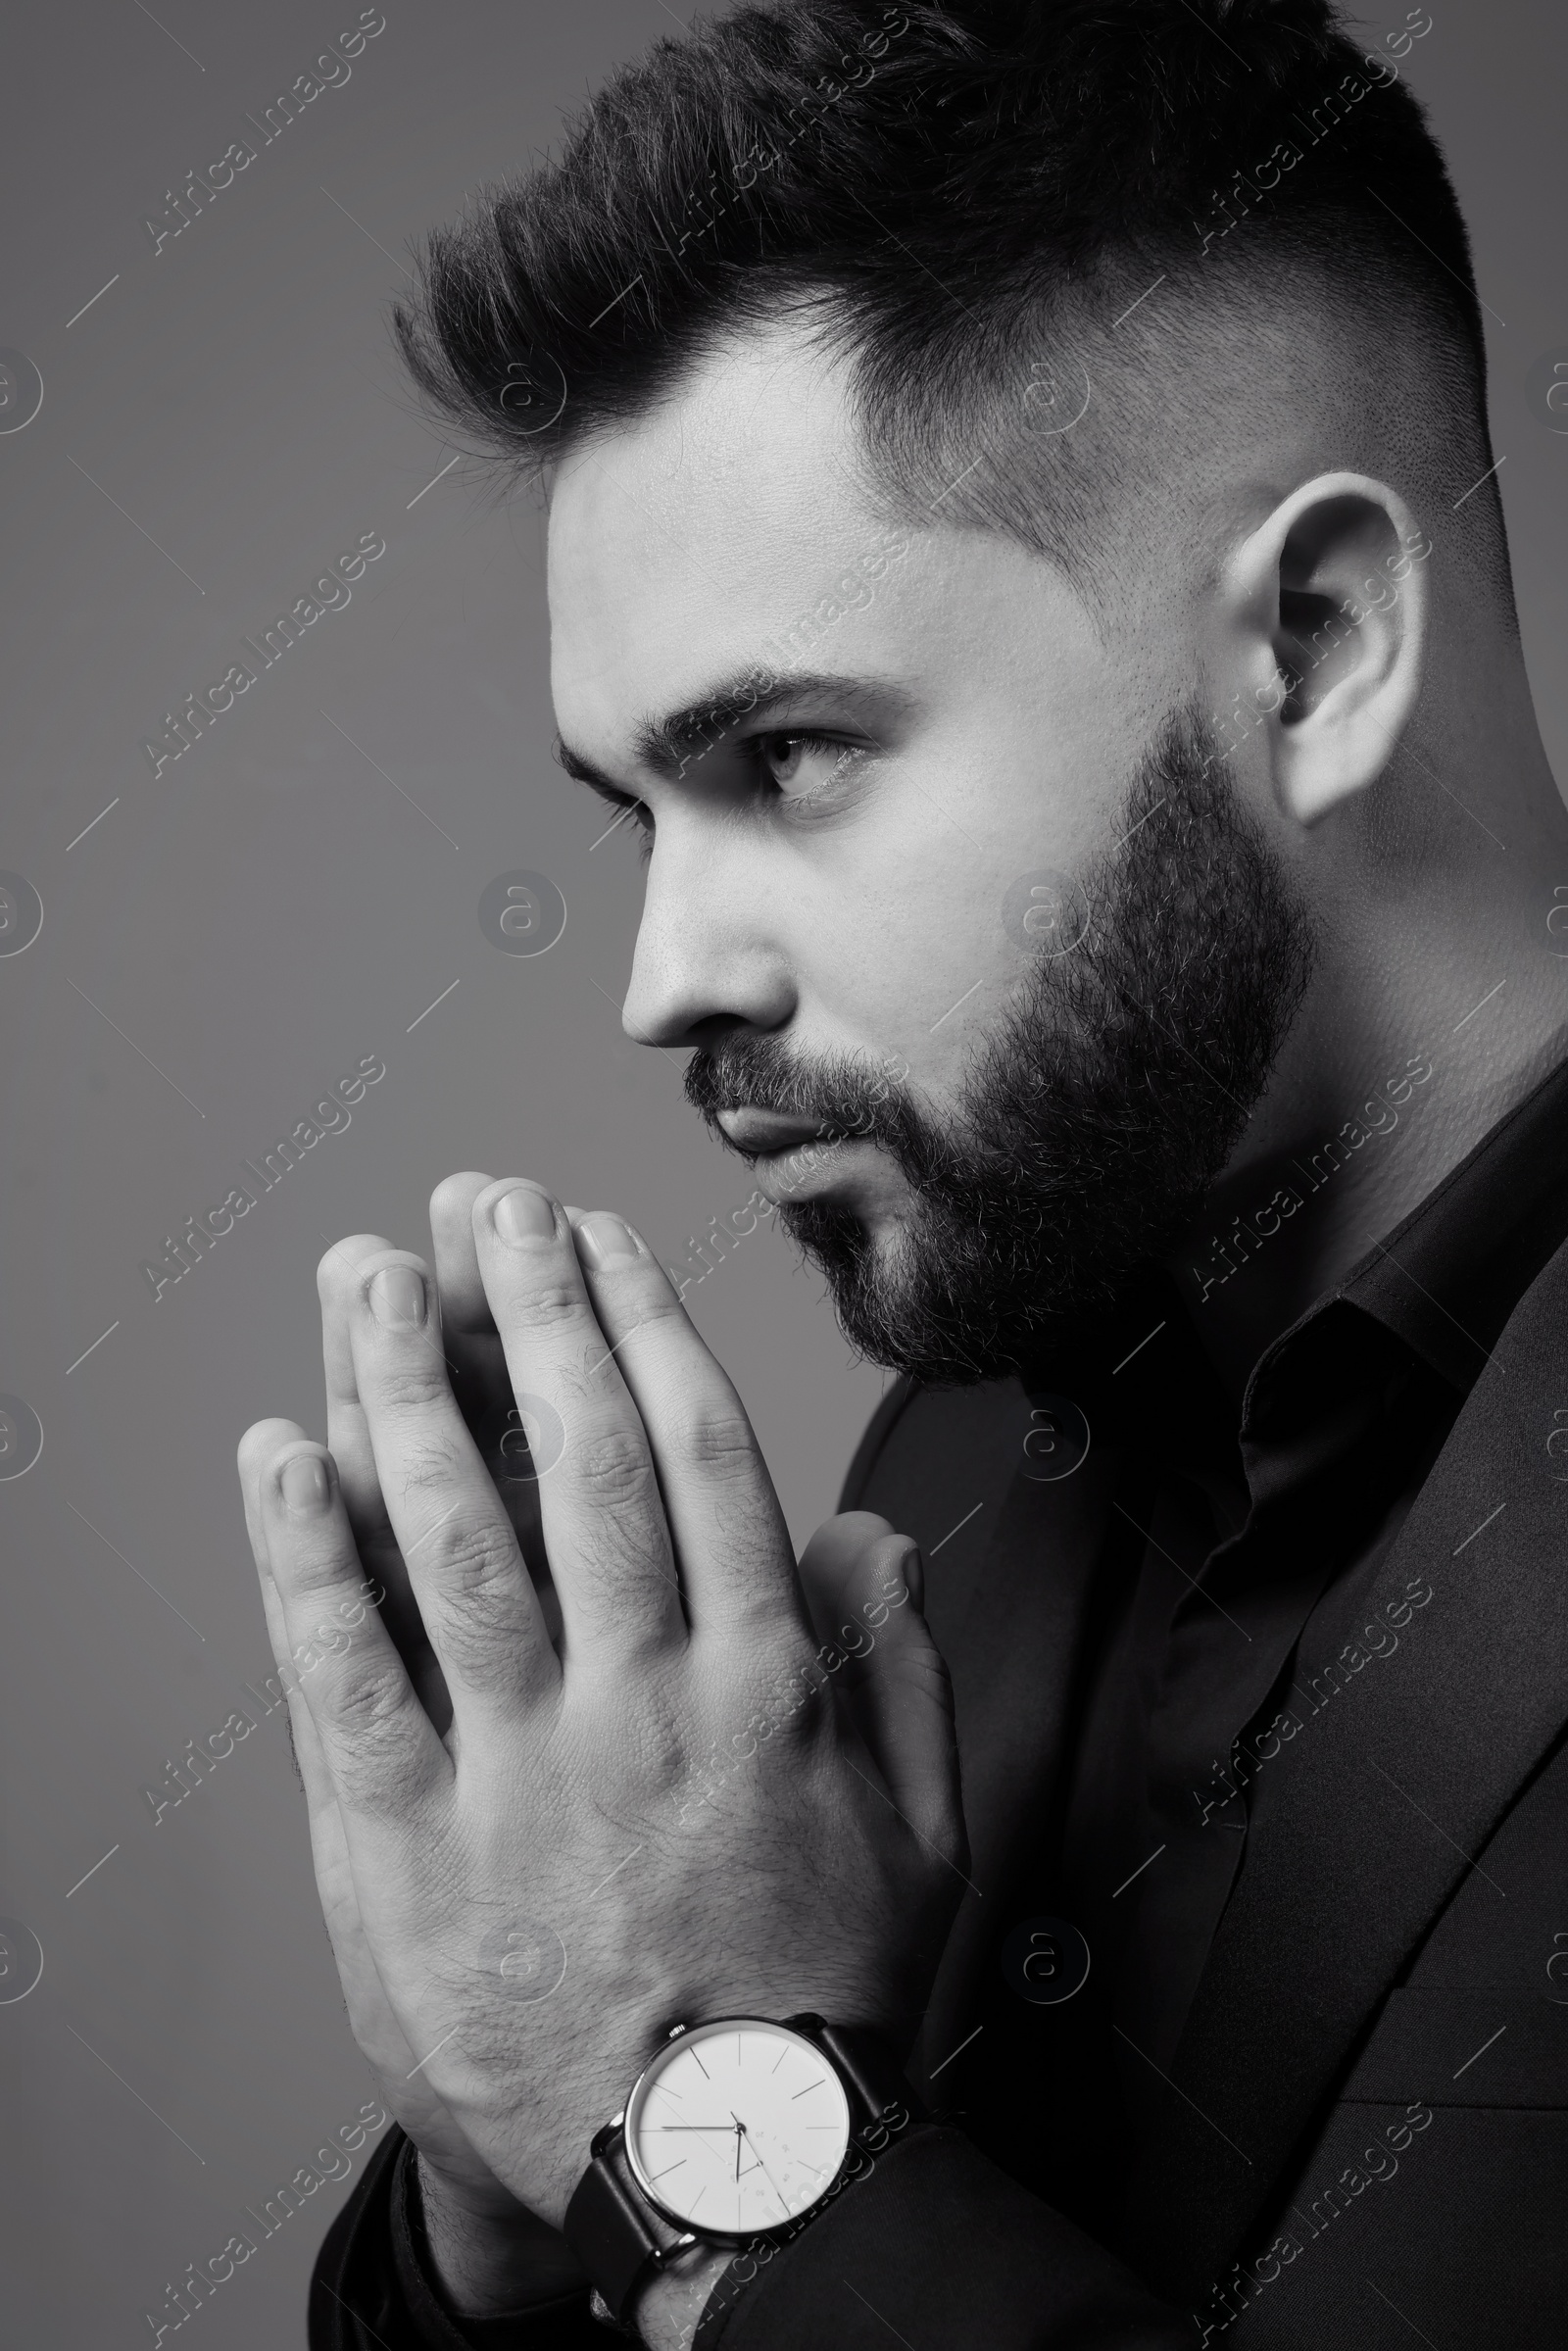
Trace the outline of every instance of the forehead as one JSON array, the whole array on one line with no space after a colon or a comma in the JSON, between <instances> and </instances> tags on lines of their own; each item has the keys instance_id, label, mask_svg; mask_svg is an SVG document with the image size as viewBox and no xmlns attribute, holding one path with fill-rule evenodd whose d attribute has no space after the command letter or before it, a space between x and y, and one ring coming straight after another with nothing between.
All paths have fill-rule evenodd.
<instances>
[{"instance_id":1,"label":"forehead","mask_svg":"<svg viewBox=\"0 0 1568 2351\"><path fill-rule=\"evenodd\" d=\"M658 410L622 428L595 436L565 457L551 487L549 583L556 714L567 739L603 735L615 719L694 699L713 676L745 668L815 608L844 571L887 543L892 527L865 488L845 366L820 351L804 331L782 328L748 336L708 357Z\"/></svg>"},{"instance_id":2,"label":"forehead","mask_svg":"<svg viewBox=\"0 0 1568 2351\"><path fill-rule=\"evenodd\" d=\"M943 543L964 533L902 528L873 495L849 393L847 364L826 354L803 331L778 327L710 355L657 412L571 451L553 482L548 545L553 685L561 733L577 750L606 763L621 758L641 719L702 701L715 682L765 668L810 667L897 675L907 671L923 604L933 605ZM898 596L867 589L888 570L888 550L911 545L920 546L899 568Z\"/></svg>"}]
</instances>

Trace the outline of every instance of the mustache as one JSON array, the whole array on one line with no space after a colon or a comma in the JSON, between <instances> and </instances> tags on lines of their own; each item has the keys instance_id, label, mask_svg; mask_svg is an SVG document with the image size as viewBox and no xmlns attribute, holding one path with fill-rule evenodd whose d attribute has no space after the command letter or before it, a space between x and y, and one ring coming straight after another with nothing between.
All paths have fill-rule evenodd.
<instances>
[{"instance_id":1,"label":"mustache","mask_svg":"<svg viewBox=\"0 0 1568 2351\"><path fill-rule=\"evenodd\" d=\"M683 1077L687 1100L720 1140L729 1143L717 1121L721 1112L752 1106L813 1123L822 1138L848 1136L892 1143L900 1140L907 1117L901 1081L908 1066L893 1054L870 1060L848 1054L806 1061L779 1037L733 1032L695 1053Z\"/></svg>"}]
</instances>

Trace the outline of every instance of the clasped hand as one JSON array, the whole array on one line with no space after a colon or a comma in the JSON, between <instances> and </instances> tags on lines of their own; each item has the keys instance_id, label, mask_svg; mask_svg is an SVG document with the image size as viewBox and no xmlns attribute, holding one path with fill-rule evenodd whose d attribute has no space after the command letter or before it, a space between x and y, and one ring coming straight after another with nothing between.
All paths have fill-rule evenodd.
<instances>
[{"instance_id":1,"label":"clasped hand","mask_svg":"<svg viewBox=\"0 0 1568 2351\"><path fill-rule=\"evenodd\" d=\"M326 1447L290 1420L258 1423L239 1447L242 1484L274 1653L291 1680L290 1720L310 1810L317 1878L356 2036L424 2159L475 2199L513 2197L558 2228L590 2144L670 2025L721 2014L811 2011L910 2038L960 1889L964 1845L947 1675L919 1614L918 1557L909 1542L865 1513L828 1521L798 1564L744 1407L645 1244L616 1217L564 1209L533 1183L451 1177L432 1200L435 1267L372 1235L343 1241L320 1265L328 1399ZM349 1614L356 1626L323 1645L316 1628ZM370 1576L385 1601L345 1611Z\"/></svg>"}]
</instances>

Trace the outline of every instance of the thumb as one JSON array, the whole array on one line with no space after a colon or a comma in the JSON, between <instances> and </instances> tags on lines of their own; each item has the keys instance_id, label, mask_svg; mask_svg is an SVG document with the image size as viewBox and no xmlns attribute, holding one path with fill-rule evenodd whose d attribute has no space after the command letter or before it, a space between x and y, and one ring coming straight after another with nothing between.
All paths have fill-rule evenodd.
<instances>
[{"instance_id":1,"label":"thumb","mask_svg":"<svg viewBox=\"0 0 1568 2351\"><path fill-rule=\"evenodd\" d=\"M839 1675L852 1719L883 1779L889 1796L918 1834L959 1864L966 1857L951 1679L921 1612L924 1593L923 1564L916 1543L872 1513L851 1512L830 1520L817 1530L800 1562L800 1575L819 1640L848 1655Z\"/></svg>"}]
</instances>

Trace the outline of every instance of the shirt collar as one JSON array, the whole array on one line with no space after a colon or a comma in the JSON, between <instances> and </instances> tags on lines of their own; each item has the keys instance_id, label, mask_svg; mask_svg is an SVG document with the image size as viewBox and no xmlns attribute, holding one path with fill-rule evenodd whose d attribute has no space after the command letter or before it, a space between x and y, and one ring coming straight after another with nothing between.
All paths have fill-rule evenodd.
<instances>
[{"instance_id":1,"label":"shirt collar","mask_svg":"<svg viewBox=\"0 0 1568 2351\"><path fill-rule=\"evenodd\" d=\"M1339 1302L1356 1309L1401 1343L1461 1396L1468 1394L1522 1295L1568 1235L1568 1045L1564 1056L1418 1204L1259 1358L1248 1387L1250 1402L1260 1382Z\"/></svg>"},{"instance_id":2,"label":"shirt collar","mask_svg":"<svg viewBox=\"0 0 1568 2351\"><path fill-rule=\"evenodd\" d=\"M1462 1395L1468 1394L1523 1294L1568 1235L1568 1064L1566 1057L1488 1132L1476 1148L1347 1275L1335 1294L1382 1324Z\"/></svg>"},{"instance_id":3,"label":"shirt collar","mask_svg":"<svg viewBox=\"0 0 1568 2351\"><path fill-rule=\"evenodd\" d=\"M1069 1358L1054 1345L1019 1374L1032 1398L1066 1387L1104 1435L1147 1426L1152 1409L1168 1448L1185 1455L1233 1458L1237 1436L1261 1435L1261 1424L1295 1420L1309 1397L1333 1385L1376 1386L1413 1356L1459 1399L1468 1394L1523 1293L1568 1235L1568 1036L1564 1033L1561 1059L1404 1218L1257 1356L1239 1414L1225 1396L1189 1309L1164 1267L1146 1264L1129 1280L1112 1313L1079 1333Z\"/></svg>"}]
</instances>

